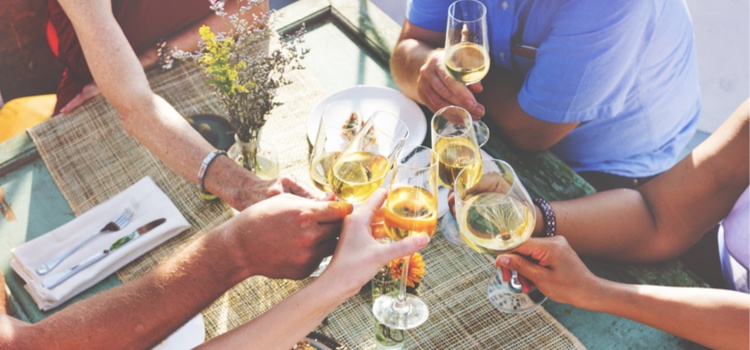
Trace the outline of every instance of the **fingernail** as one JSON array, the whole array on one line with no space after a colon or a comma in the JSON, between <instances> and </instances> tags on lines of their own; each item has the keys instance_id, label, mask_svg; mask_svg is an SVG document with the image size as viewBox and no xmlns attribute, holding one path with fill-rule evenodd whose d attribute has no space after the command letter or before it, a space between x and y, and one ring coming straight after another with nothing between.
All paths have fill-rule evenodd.
<instances>
[{"instance_id":1,"label":"fingernail","mask_svg":"<svg viewBox=\"0 0 750 350\"><path fill-rule=\"evenodd\" d=\"M431 238L427 235L421 234L423 235L416 236L418 237L417 241L418 245L420 248L424 247L429 243L430 239Z\"/></svg>"},{"instance_id":2,"label":"fingernail","mask_svg":"<svg viewBox=\"0 0 750 350\"><path fill-rule=\"evenodd\" d=\"M485 112L485 110L483 106L479 105L475 108L476 115L484 116Z\"/></svg>"},{"instance_id":3,"label":"fingernail","mask_svg":"<svg viewBox=\"0 0 750 350\"><path fill-rule=\"evenodd\" d=\"M510 263L510 259L507 257L502 257L498 259L498 265L501 266L508 267Z\"/></svg>"},{"instance_id":4,"label":"fingernail","mask_svg":"<svg viewBox=\"0 0 750 350\"><path fill-rule=\"evenodd\" d=\"M476 101L472 99L469 99L466 101L467 105L471 108L469 109L474 109L476 104Z\"/></svg>"}]
</instances>

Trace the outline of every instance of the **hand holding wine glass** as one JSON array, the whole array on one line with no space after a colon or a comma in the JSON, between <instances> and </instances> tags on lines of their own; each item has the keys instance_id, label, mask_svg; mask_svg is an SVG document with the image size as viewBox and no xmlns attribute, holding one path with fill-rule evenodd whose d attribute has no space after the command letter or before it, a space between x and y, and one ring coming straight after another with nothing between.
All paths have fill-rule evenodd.
<instances>
[{"instance_id":1,"label":"hand holding wine glass","mask_svg":"<svg viewBox=\"0 0 750 350\"><path fill-rule=\"evenodd\" d=\"M437 154L429 148L423 146L419 146L412 149L403 150L394 168L384 214L384 222L386 232L392 240L397 241L414 235L421 234L433 235L437 224ZM377 320L382 324L395 329L410 329L418 326L425 322L429 313L427 306L421 299L414 295L406 293L406 285L409 267L410 256L405 256L403 265L400 284L398 292L382 295L375 300L373 307L373 312Z\"/></svg>"},{"instance_id":2,"label":"hand holding wine glass","mask_svg":"<svg viewBox=\"0 0 750 350\"><path fill-rule=\"evenodd\" d=\"M444 63L446 69L454 79L467 85L478 83L486 76L489 71L490 66L489 47L487 31L487 9L481 2L474 0L459 0L452 3L449 7L445 43L445 56ZM480 146L484 144L489 136L489 129L482 121L474 121L478 141Z\"/></svg>"},{"instance_id":3,"label":"hand holding wine glass","mask_svg":"<svg viewBox=\"0 0 750 350\"><path fill-rule=\"evenodd\" d=\"M481 171L472 171L472 168L466 168L458 174L455 183L455 207L460 233L467 245L478 252L489 254L499 254L511 252L530 238L535 224L536 214L532 200L509 164L501 160L490 159L481 161ZM509 313L518 313L532 310L547 298L535 289L529 294L523 294L516 272L508 283L503 280L501 270L497 271L490 279L487 288L488 297L492 305L498 310Z\"/></svg>"}]
</instances>

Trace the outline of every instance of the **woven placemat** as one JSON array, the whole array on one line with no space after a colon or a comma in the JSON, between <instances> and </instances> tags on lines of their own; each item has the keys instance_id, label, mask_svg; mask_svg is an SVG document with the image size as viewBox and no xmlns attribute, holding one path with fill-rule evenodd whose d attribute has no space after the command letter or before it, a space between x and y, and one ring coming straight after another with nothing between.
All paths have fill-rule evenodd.
<instances>
[{"instance_id":1,"label":"woven placemat","mask_svg":"<svg viewBox=\"0 0 750 350\"><path fill-rule=\"evenodd\" d=\"M55 117L29 131L55 182L77 216L123 190L144 176L149 175L172 200L192 225L191 229L140 258L117 273L124 282L141 276L194 237L208 231L231 216L228 206L218 202L208 203L198 199L195 187L169 170L123 130L117 114L103 98L99 97L88 102L71 114ZM425 325L407 333L407 347L411 349L475 348L578 349L583 348L579 340L541 308L523 315L505 315L493 309L486 299L483 289L494 268L483 256L451 245L438 234L424 252L428 272L420 288L421 295L430 307L431 316ZM279 157L282 173L295 175L302 181L308 183L307 164L306 116L327 93L307 71L298 71L289 76L293 83L280 91L284 105L274 110L263 132L263 140L272 145ZM232 289L203 311L208 339L228 331L260 314L309 281L272 280L254 276ZM195 69L187 65L180 65L167 72L151 71L148 75L152 89L185 116L203 113L219 113L220 109ZM370 293L368 289L352 298L331 314L317 330L357 349L375 349Z\"/></svg>"}]
</instances>

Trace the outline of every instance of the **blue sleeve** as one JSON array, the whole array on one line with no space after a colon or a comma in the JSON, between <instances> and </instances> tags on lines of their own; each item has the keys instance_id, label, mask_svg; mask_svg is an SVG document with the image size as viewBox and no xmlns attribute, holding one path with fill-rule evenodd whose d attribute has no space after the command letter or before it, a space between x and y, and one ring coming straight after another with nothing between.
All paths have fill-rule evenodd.
<instances>
[{"instance_id":1,"label":"blue sleeve","mask_svg":"<svg viewBox=\"0 0 750 350\"><path fill-rule=\"evenodd\" d=\"M646 52L655 12L652 1L617 0L613 1L583 0L568 3L560 8L553 21L548 39L540 44L534 65L528 72L518 97L519 104L527 113L541 120L557 123L581 122L600 117L614 116L623 108L629 91L637 82L636 78L642 53Z\"/></svg>"},{"instance_id":2,"label":"blue sleeve","mask_svg":"<svg viewBox=\"0 0 750 350\"><path fill-rule=\"evenodd\" d=\"M449 7L453 0L409 0L407 4L407 19L414 25L430 30L441 32L446 31L448 6Z\"/></svg>"}]
</instances>

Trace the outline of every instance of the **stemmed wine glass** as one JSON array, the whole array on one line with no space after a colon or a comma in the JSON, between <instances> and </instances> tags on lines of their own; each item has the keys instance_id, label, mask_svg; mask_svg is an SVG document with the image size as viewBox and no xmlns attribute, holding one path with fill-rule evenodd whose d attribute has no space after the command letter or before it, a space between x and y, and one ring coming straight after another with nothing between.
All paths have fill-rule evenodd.
<instances>
[{"instance_id":1,"label":"stemmed wine glass","mask_svg":"<svg viewBox=\"0 0 750 350\"><path fill-rule=\"evenodd\" d=\"M333 164L343 149L351 143L357 133L361 128L363 123L357 110L350 104L342 102L337 102L326 106L321 116L319 127L310 158L309 175L314 185L319 189L327 193L331 193L330 180L330 171ZM330 262L330 256L323 259L318 267L310 276L314 277L320 276Z\"/></svg>"},{"instance_id":2,"label":"stemmed wine glass","mask_svg":"<svg viewBox=\"0 0 750 350\"><path fill-rule=\"evenodd\" d=\"M333 164L328 178L331 189L338 199L354 204L358 204L364 201L382 184L391 168L395 157L404 145L409 132L404 122L397 116L385 111L376 111L343 150Z\"/></svg>"},{"instance_id":3,"label":"stemmed wine glass","mask_svg":"<svg viewBox=\"0 0 750 350\"><path fill-rule=\"evenodd\" d=\"M399 240L415 234L424 234L433 235L437 224L437 176L438 168L437 155L432 149L422 146L402 151L394 168L384 213L384 224L387 235L393 240ZM403 261L399 291L379 296L374 302L373 312L377 320L382 324L395 329L410 329L418 326L425 322L429 313L427 306L421 299L414 295L406 293L406 285L408 276L410 256L404 256Z\"/></svg>"},{"instance_id":4,"label":"stemmed wine glass","mask_svg":"<svg viewBox=\"0 0 750 350\"><path fill-rule=\"evenodd\" d=\"M309 174L314 185L323 192L331 192L329 181L330 171L331 167L343 149L350 144L354 137L361 128L363 123L358 112L351 104L340 102L326 106L321 116L319 127L310 158L310 163Z\"/></svg>"},{"instance_id":5,"label":"stemmed wine glass","mask_svg":"<svg viewBox=\"0 0 750 350\"><path fill-rule=\"evenodd\" d=\"M452 3L449 7L445 43L445 54L444 63L447 71L454 79L467 85L479 82L487 75L490 67L486 16L487 12L486 8L481 2L474 0L459 0ZM480 146L486 142L489 136L489 128L481 121L475 121L474 126Z\"/></svg>"},{"instance_id":6,"label":"stemmed wine glass","mask_svg":"<svg viewBox=\"0 0 750 350\"><path fill-rule=\"evenodd\" d=\"M532 200L511 166L502 160L488 159L477 162L482 165L479 172L475 171L476 167L467 167L458 174L455 183L455 204L457 220L461 235L471 249L488 254L498 254L510 252L529 239L533 231L536 215ZM517 273L513 271L513 278L508 282L503 281L501 270L499 268L488 281L487 292L490 303L498 310L509 313L521 313L531 310L546 300L545 296L535 289L527 295L521 291Z\"/></svg>"},{"instance_id":7,"label":"stemmed wine glass","mask_svg":"<svg viewBox=\"0 0 750 350\"><path fill-rule=\"evenodd\" d=\"M481 171L481 163L476 162L481 159L480 147L477 142L470 114L465 109L455 106L448 106L437 111L433 116L431 122L431 137L433 150L437 153L439 161L439 168L438 175L440 184L448 189L452 189L456 177L460 171L467 167L471 167L477 173ZM461 245L461 239L453 220L447 220L449 215L441 214L441 231L447 240L456 245Z\"/></svg>"}]
</instances>

